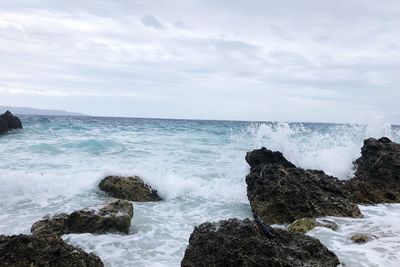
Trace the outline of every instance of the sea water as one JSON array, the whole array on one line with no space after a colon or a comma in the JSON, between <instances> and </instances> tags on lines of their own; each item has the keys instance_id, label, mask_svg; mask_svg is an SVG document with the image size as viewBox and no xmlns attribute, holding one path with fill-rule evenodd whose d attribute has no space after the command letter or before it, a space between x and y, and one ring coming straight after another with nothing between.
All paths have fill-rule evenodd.
<instances>
[{"instance_id":1,"label":"sea water","mask_svg":"<svg viewBox=\"0 0 400 267\"><path fill-rule=\"evenodd\" d=\"M67 212L103 203L108 197L98 189L98 182L107 175L138 175L159 192L164 201L153 203L134 203L134 215L129 235L107 234L102 235L84 234L74 234L62 236L67 242L99 255L107 266L179 266L193 228L204 222L234 218L252 218L246 191L245 175L250 171L244 159L246 152L264 146L270 149L281 151L288 160L301 167L319 169L342 179L348 179L353 173L352 162L360 156L360 149L365 138L387 136L395 141L400 142L400 131L399 127L382 124L364 125L211 121L117 118L83 117L26 116L20 116L25 128L0 137L0 234L9 234L29 233L31 225L45 215ZM345 266L400 266L400 205L360 206L365 218L359 219L329 217L341 226L337 232L322 228L315 229L308 234L315 237L336 253ZM375 237L372 241L362 245L355 245L349 239L351 235L358 232L367 233Z\"/></svg>"}]
</instances>

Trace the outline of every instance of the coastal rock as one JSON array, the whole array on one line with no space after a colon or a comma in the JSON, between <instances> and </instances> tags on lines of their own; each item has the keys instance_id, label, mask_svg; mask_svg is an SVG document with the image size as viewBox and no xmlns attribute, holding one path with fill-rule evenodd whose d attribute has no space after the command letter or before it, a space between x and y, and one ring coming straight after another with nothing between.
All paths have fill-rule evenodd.
<instances>
[{"instance_id":1,"label":"coastal rock","mask_svg":"<svg viewBox=\"0 0 400 267\"><path fill-rule=\"evenodd\" d=\"M357 244L362 244L366 243L372 239L369 235L361 233L356 233L358 234L354 234L351 238L352 241Z\"/></svg>"},{"instance_id":2,"label":"coastal rock","mask_svg":"<svg viewBox=\"0 0 400 267\"><path fill-rule=\"evenodd\" d=\"M388 138L384 137L378 139L370 138L365 140L361 152L361 157L354 162L356 170L354 178L344 182L344 188L348 190L356 203L370 204L385 203L400 203L400 144L393 142Z\"/></svg>"},{"instance_id":3,"label":"coastal rock","mask_svg":"<svg viewBox=\"0 0 400 267\"><path fill-rule=\"evenodd\" d=\"M81 249L72 246L66 243L60 238L24 235L18 235L8 236L0 235L0 266L25 267L25 266L36 267L49 267L53 266L64 267L76 266L85 267L100 267L104 266L100 258L92 253L87 253Z\"/></svg>"},{"instance_id":4,"label":"coastal rock","mask_svg":"<svg viewBox=\"0 0 400 267\"><path fill-rule=\"evenodd\" d=\"M8 123L4 118L0 117L0 134L4 134L8 132L9 130Z\"/></svg>"},{"instance_id":5,"label":"coastal rock","mask_svg":"<svg viewBox=\"0 0 400 267\"><path fill-rule=\"evenodd\" d=\"M246 159L251 167L250 175L249 173L246 178L247 188L247 193L253 213L266 223L273 224L291 223L296 220L307 217L313 218L329 216L363 217L357 205L353 203L349 195L342 190L342 182L334 177L326 175L323 171L315 170L305 170L297 167L288 161L280 154L263 148L248 153ZM257 161L250 155L257 155ZM276 155L271 157L267 155Z\"/></svg>"},{"instance_id":6,"label":"coastal rock","mask_svg":"<svg viewBox=\"0 0 400 267\"><path fill-rule=\"evenodd\" d=\"M318 222L316 219L312 218L304 218L297 220L289 225L288 230L295 233L306 233L312 230L316 227L323 227L328 228L334 231L338 230L338 226L336 223L326 220L321 221L323 222Z\"/></svg>"},{"instance_id":7,"label":"coastal rock","mask_svg":"<svg viewBox=\"0 0 400 267\"><path fill-rule=\"evenodd\" d=\"M20 129L22 128L22 124L19 118L13 115L10 111L6 111L4 114L0 115L0 133L5 133L9 130L16 129Z\"/></svg>"},{"instance_id":8,"label":"coastal rock","mask_svg":"<svg viewBox=\"0 0 400 267\"><path fill-rule=\"evenodd\" d=\"M77 233L97 233L99 234L109 232L116 232L129 233L131 222L133 215L133 206L129 201L121 200L114 200L103 207L99 209L94 209L88 208L76 211L70 214L58 214L51 217L47 215L41 220L33 224L31 230L32 234L45 236L50 235L54 235L59 236L64 234Z\"/></svg>"},{"instance_id":9,"label":"coastal rock","mask_svg":"<svg viewBox=\"0 0 400 267\"><path fill-rule=\"evenodd\" d=\"M299 266L311 266L316 267L320 266L329 267L338 266L340 262L334 253L330 251L317 240L305 235L292 233L284 230L276 229L272 229L273 237L269 238L265 237L260 231L256 223L247 219L242 221L235 219L231 219L217 223L204 223L195 228L189 239L189 244L185 252L181 265L185 267L200 266Z\"/></svg>"},{"instance_id":10,"label":"coastal rock","mask_svg":"<svg viewBox=\"0 0 400 267\"><path fill-rule=\"evenodd\" d=\"M154 201L160 201L161 199L156 190L153 190L150 186L146 185L140 177L136 176L131 177L113 176L109 176L100 181L99 188L103 191L107 192L111 196L116 198L123 199L131 201L143 202Z\"/></svg>"},{"instance_id":11,"label":"coastal rock","mask_svg":"<svg viewBox=\"0 0 400 267\"><path fill-rule=\"evenodd\" d=\"M60 213L62 214L57 214L53 216L47 215L42 219L34 223L31 228L31 233L34 235L41 235L46 236L51 235L60 236L66 234L70 232L69 227L68 221L68 217L69 215L65 213Z\"/></svg>"},{"instance_id":12,"label":"coastal rock","mask_svg":"<svg viewBox=\"0 0 400 267\"><path fill-rule=\"evenodd\" d=\"M98 210L92 209L85 209L73 212L69 215L68 220L69 229L70 233L99 233L112 232L116 231L124 233L129 233L131 222L133 215L133 208L132 203L124 200L115 200L110 203L102 208Z\"/></svg>"}]
</instances>

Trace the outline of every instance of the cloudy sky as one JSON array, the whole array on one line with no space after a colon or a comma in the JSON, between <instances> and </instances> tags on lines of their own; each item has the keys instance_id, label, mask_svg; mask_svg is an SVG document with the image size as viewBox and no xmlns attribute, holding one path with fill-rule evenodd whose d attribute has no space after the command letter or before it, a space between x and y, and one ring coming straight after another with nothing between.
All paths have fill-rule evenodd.
<instances>
[{"instance_id":1,"label":"cloudy sky","mask_svg":"<svg viewBox=\"0 0 400 267\"><path fill-rule=\"evenodd\" d=\"M400 2L396 0L277 1L193 0L154 1L150 0L0 0L0 105L27 106L39 108L61 109L95 115L147 117L258 120L344 122L361 122L377 116L388 122L400 123Z\"/></svg>"}]
</instances>

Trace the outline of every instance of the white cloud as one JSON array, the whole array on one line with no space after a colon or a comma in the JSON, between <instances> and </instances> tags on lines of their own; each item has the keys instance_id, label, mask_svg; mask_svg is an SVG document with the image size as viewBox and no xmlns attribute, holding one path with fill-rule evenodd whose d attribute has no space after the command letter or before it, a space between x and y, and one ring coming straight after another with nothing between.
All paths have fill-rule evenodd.
<instances>
[{"instance_id":1,"label":"white cloud","mask_svg":"<svg viewBox=\"0 0 400 267\"><path fill-rule=\"evenodd\" d=\"M330 121L347 121L361 110L386 116L388 121L399 123L400 113L398 107L400 76L400 22L398 18L400 7L397 1L385 1L385 5L372 1L356 0L331 2L312 0L298 2L288 1L141 1L107 1L103 0L39 1L5 0L0 3L0 105L25 105L43 108L63 108L91 114L133 116L226 119ZM105 111L83 99L90 98L100 103L110 96L109 110Z\"/></svg>"}]
</instances>

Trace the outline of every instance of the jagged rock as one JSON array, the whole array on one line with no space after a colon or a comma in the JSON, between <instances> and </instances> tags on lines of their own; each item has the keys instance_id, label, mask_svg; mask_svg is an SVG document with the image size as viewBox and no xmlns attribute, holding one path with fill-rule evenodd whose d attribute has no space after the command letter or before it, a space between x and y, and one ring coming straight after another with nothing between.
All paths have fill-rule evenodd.
<instances>
[{"instance_id":1,"label":"jagged rock","mask_svg":"<svg viewBox=\"0 0 400 267\"><path fill-rule=\"evenodd\" d=\"M0 266L19 267L53 267L51 266L63 267L77 266L84 267L100 267L104 266L100 258L92 253L87 253L81 249L71 246L59 238L39 236L19 235L8 236L0 235Z\"/></svg>"},{"instance_id":2,"label":"jagged rock","mask_svg":"<svg viewBox=\"0 0 400 267\"><path fill-rule=\"evenodd\" d=\"M379 139L369 138L364 141L364 145L361 150L361 157L354 162L356 170L354 178L344 182L344 188L349 191L353 199L357 203L369 204L386 203L400 203L400 144L393 142L388 138L384 137Z\"/></svg>"},{"instance_id":3,"label":"jagged rock","mask_svg":"<svg viewBox=\"0 0 400 267\"><path fill-rule=\"evenodd\" d=\"M46 216L41 220L33 224L31 231L33 235L60 235L72 233L97 233L116 232L129 233L131 222L133 215L133 206L129 201L121 200L115 200L100 209L94 209L88 208L76 211L70 214L58 214L52 217Z\"/></svg>"},{"instance_id":4,"label":"jagged rock","mask_svg":"<svg viewBox=\"0 0 400 267\"><path fill-rule=\"evenodd\" d=\"M143 202L152 201L160 201L161 199L156 190L153 190L150 186L146 185L140 177L136 176L131 177L113 176L108 176L101 181L99 185L100 189L108 193L110 196L121 199L125 199L131 201Z\"/></svg>"},{"instance_id":5,"label":"jagged rock","mask_svg":"<svg viewBox=\"0 0 400 267\"><path fill-rule=\"evenodd\" d=\"M247 189L247 193L253 213L262 219L265 223L272 224L291 223L296 220L307 217L312 218L331 216L363 217L357 205L352 202L349 195L342 190L342 182L334 177L326 175L323 171L315 170L306 170L296 167L285 159L281 154L262 148L263 149L253 151L247 154L246 159L251 167L251 172L246 176ZM257 155L257 161L250 155ZM271 157L268 155L276 155Z\"/></svg>"},{"instance_id":6,"label":"jagged rock","mask_svg":"<svg viewBox=\"0 0 400 267\"><path fill-rule=\"evenodd\" d=\"M199 266L265 266L305 266L322 267L338 266L340 262L334 253L330 251L317 240L306 235L293 233L283 230L277 229L273 229L273 237L269 238L265 237L260 231L256 223L247 219L242 221L235 219L231 219L217 223L204 223L195 228L189 239L189 243L180 266L186 267Z\"/></svg>"},{"instance_id":7,"label":"jagged rock","mask_svg":"<svg viewBox=\"0 0 400 267\"><path fill-rule=\"evenodd\" d=\"M326 220L322 220L322 222L318 222L316 219L312 218L304 218L297 220L288 226L288 230L292 232L299 233L306 233L312 230L316 227L323 227L328 228L334 231L338 230L338 226L336 223Z\"/></svg>"},{"instance_id":8,"label":"jagged rock","mask_svg":"<svg viewBox=\"0 0 400 267\"><path fill-rule=\"evenodd\" d=\"M22 128L22 124L19 118L13 115L10 111L6 111L4 114L0 115L0 134L8 132L10 130L14 129L18 129Z\"/></svg>"},{"instance_id":9,"label":"jagged rock","mask_svg":"<svg viewBox=\"0 0 400 267\"><path fill-rule=\"evenodd\" d=\"M351 238L352 241L357 244L362 244L366 243L371 240L371 237L369 235L361 233L356 233L358 234L354 234Z\"/></svg>"}]
</instances>

